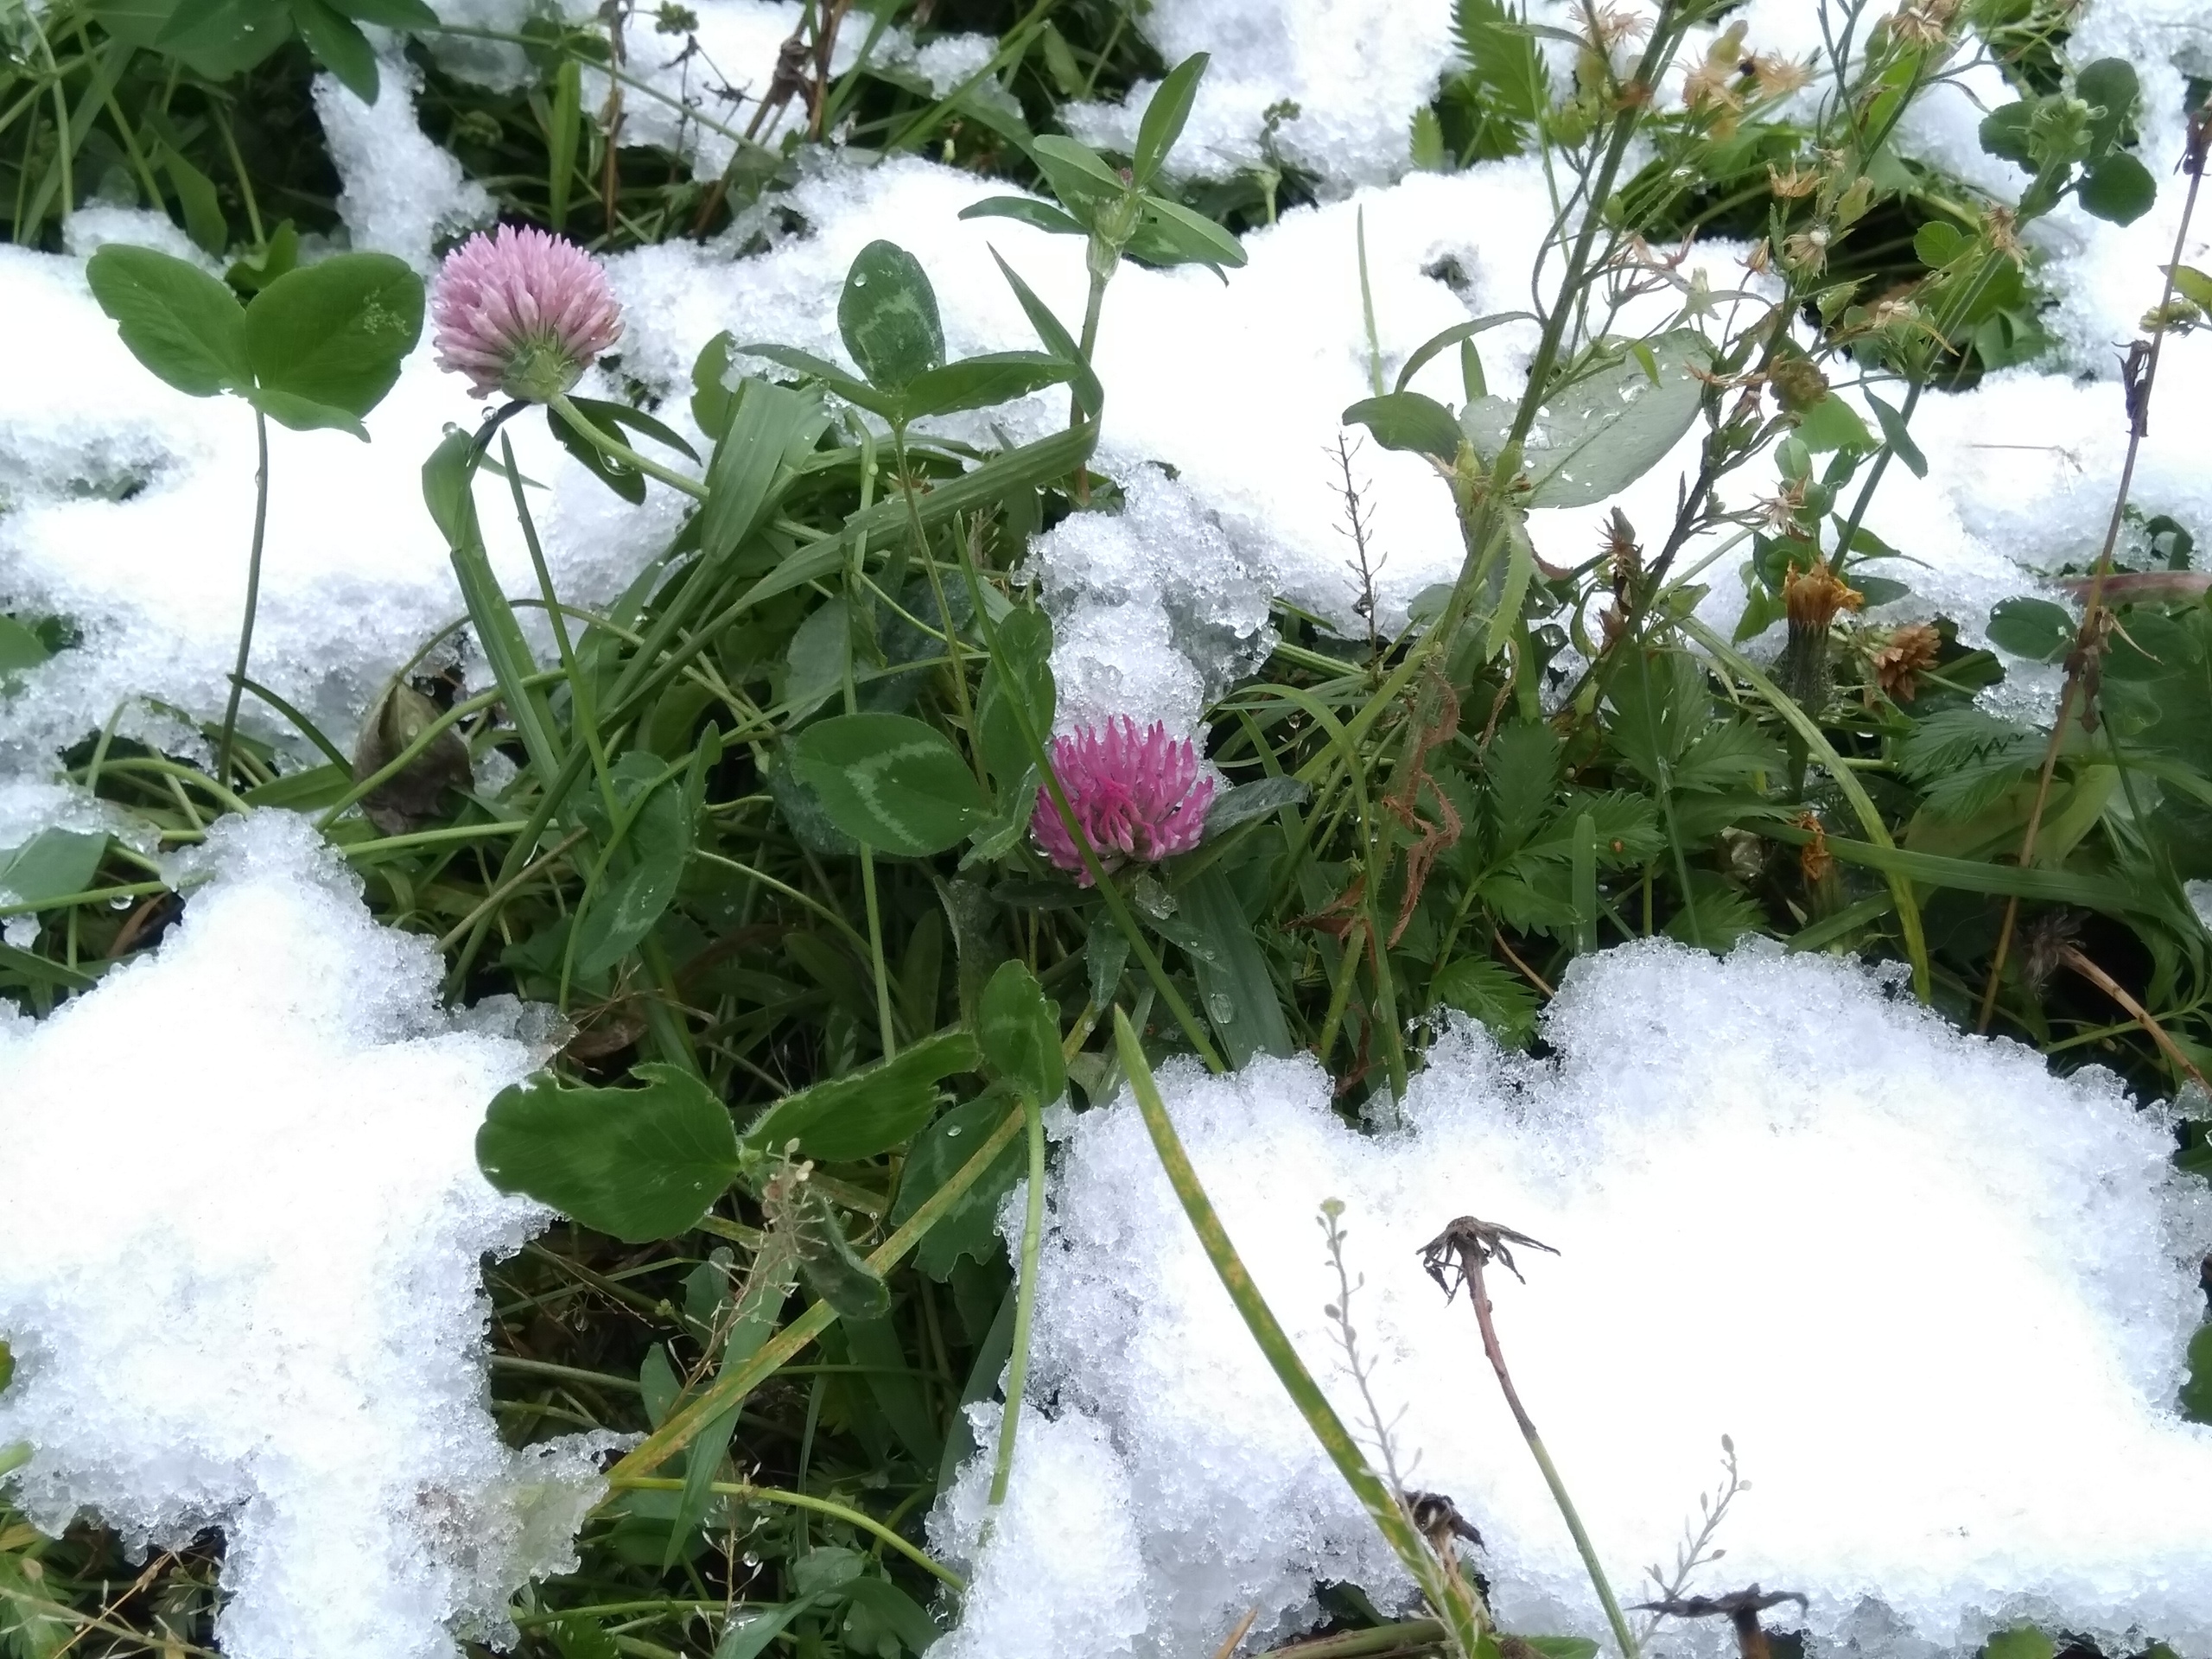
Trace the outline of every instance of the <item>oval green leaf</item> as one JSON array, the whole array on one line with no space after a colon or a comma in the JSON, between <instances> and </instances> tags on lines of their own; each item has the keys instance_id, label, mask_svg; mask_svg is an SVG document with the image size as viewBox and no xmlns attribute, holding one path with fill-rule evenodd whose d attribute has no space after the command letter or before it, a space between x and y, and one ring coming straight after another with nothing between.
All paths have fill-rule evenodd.
<instances>
[{"instance_id":1,"label":"oval green leaf","mask_svg":"<svg viewBox=\"0 0 2212 1659\"><path fill-rule=\"evenodd\" d=\"M1011 958L1001 965L983 988L976 1015L979 1039L985 1058L993 1069L1039 1108L1054 1103L1066 1089L1066 1076L1056 1008L1023 961Z\"/></svg>"},{"instance_id":2,"label":"oval green leaf","mask_svg":"<svg viewBox=\"0 0 2212 1659\"><path fill-rule=\"evenodd\" d=\"M949 1031L922 1040L886 1063L816 1084L779 1100L749 1128L744 1138L748 1147L773 1152L795 1139L805 1155L840 1163L872 1156L902 1144L928 1122L938 1103L937 1084L944 1077L976 1068L978 1054L974 1039L964 1031Z\"/></svg>"},{"instance_id":3,"label":"oval green leaf","mask_svg":"<svg viewBox=\"0 0 2212 1659\"><path fill-rule=\"evenodd\" d=\"M832 821L856 840L893 855L919 858L946 850L962 842L988 810L980 787L959 753L945 736L922 721L902 715L859 714L826 719L807 728L796 741L794 764L802 779L814 789Z\"/></svg>"},{"instance_id":4,"label":"oval green leaf","mask_svg":"<svg viewBox=\"0 0 2212 1659\"><path fill-rule=\"evenodd\" d=\"M851 264L838 307L839 327L845 346L868 381L880 389L897 391L944 362L944 337L933 288L918 262L908 251L885 239L864 246Z\"/></svg>"},{"instance_id":5,"label":"oval green leaf","mask_svg":"<svg viewBox=\"0 0 2212 1659\"><path fill-rule=\"evenodd\" d=\"M647 1086L632 1090L568 1087L543 1074L503 1090L493 1099L475 1141L478 1164L494 1188L537 1198L585 1225L629 1243L652 1242L690 1231L740 1171L739 1147L728 1109L696 1077L676 1066L646 1062L632 1068Z\"/></svg>"},{"instance_id":6,"label":"oval green leaf","mask_svg":"<svg viewBox=\"0 0 2212 1659\"><path fill-rule=\"evenodd\" d=\"M148 249L111 244L96 250L86 263L86 279L103 311L117 323L123 341L144 367L176 390L198 397L244 388L252 378L245 343L244 313L228 287L186 261Z\"/></svg>"},{"instance_id":7,"label":"oval green leaf","mask_svg":"<svg viewBox=\"0 0 2212 1659\"><path fill-rule=\"evenodd\" d=\"M286 273L264 289L245 309L245 341L248 360L261 387L340 414L339 418L315 419L303 410L289 415L276 406L267 411L286 424L303 428L357 423L379 403L397 378L402 363L420 338L423 313L423 285L404 262L384 253L346 253Z\"/></svg>"}]
</instances>

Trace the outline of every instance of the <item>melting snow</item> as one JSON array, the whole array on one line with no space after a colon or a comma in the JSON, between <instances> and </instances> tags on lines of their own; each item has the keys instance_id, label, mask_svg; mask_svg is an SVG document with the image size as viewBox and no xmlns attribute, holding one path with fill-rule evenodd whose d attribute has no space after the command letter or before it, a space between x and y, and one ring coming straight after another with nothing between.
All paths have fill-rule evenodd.
<instances>
[{"instance_id":1,"label":"melting snow","mask_svg":"<svg viewBox=\"0 0 2212 1659\"><path fill-rule=\"evenodd\" d=\"M1708 1594L1752 1581L1808 1592L1813 1636L1864 1655L1971 1651L1988 1630L2025 1618L2107 1638L2113 1652L2161 1637L2191 1659L2212 1652L2212 1428L2183 1423L2174 1407L2212 1223L2204 1183L2171 1168L2171 1130L2096 1069L2056 1078L2031 1049L1962 1035L1853 963L1750 947L1722 961L1659 942L1580 960L1545 1019L1551 1061L1506 1058L1465 1023L1442 1036L1406 1100L1407 1129L1365 1136L1332 1113L1329 1082L1310 1061L1262 1061L1225 1079L1171 1062L1162 1091L1199 1174L1261 1289L1348 1421L1357 1407L1322 1309L1336 1294L1314 1215L1325 1198L1346 1203L1357 1324L1415 1485L1451 1494L1491 1544L1478 1560L1508 1629L1605 1634L1574 1549L1492 1382L1465 1300L1448 1306L1415 1259L1418 1246L1463 1212L1515 1226L1563 1252L1522 1256L1527 1285L1492 1269L1506 1356L1618 1590L1635 1592L1643 1563L1668 1561L1731 1433L1752 1484L1717 1540L1729 1553L1696 1586ZM1055 1482L1056 1506L1009 1509L978 1555L974 1467L932 1519L938 1547L974 1564L973 1630L1027 1630L1034 1659L1209 1654L1249 1606L1279 1635L1310 1618L1316 1580L1349 1580L1400 1605L1410 1589L1279 1388L1204 1259L1127 1095L1108 1109L1064 1116L1038 1310L1033 1401L1049 1402L1058 1433L1021 1436L1013 1488ZM1122 1567L1091 1579L1078 1564L1102 1535ZM1142 1632L1116 1646L1132 1599L1142 1599ZM955 1653L997 1650L963 1635Z\"/></svg>"},{"instance_id":2,"label":"melting snow","mask_svg":"<svg viewBox=\"0 0 2212 1659\"><path fill-rule=\"evenodd\" d=\"M14 1347L17 1375L0 1399L0 1445L28 1441L35 1455L13 1478L15 1502L49 1532L90 1513L140 1545L181 1545L211 1525L226 1536L218 1637L228 1659L448 1659L458 1637L509 1641L508 1598L531 1577L571 1568L574 1529L601 1491L595 1460L618 1437L582 1435L518 1451L503 1445L486 1406L480 1258L511 1253L550 1218L540 1205L493 1192L476 1169L473 1139L491 1095L533 1070L543 1051L518 1004L449 1016L439 1008L440 960L428 943L374 925L351 877L302 819L266 811L217 825L196 867L209 878L159 950L38 1023L0 1007L0 1138L8 1147L6 1201L0 1204L0 1334Z\"/></svg>"}]
</instances>

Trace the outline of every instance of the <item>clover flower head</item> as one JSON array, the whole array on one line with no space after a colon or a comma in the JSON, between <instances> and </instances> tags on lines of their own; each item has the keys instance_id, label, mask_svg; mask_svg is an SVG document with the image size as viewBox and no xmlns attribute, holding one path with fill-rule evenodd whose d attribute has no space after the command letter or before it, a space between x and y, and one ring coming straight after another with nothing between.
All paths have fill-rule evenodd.
<instances>
[{"instance_id":1,"label":"clover flower head","mask_svg":"<svg viewBox=\"0 0 2212 1659\"><path fill-rule=\"evenodd\" d=\"M620 310L600 264L581 247L542 230L501 226L492 234L479 232L446 256L430 299L439 366L467 376L478 397L497 393L543 404L568 392L590 363L616 343L621 333Z\"/></svg>"},{"instance_id":2,"label":"clover flower head","mask_svg":"<svg viewBox=\"0 0 2212 1659\"><path fill-rule=\"evenodd\" d=\"M1128 860L1153 861L1195 848L1201 836L1216 785L1211 776L1201 777L1195 747L1189 739L1170 739L1164 724L1156 722L1142 734L1127 715L1053 740L1051 760L1071 811L1103 865L1110 870ZM1039 796L1031 828L1039 847L1056 867L1076 874L1083 886L1091 879L1048 793Z\"/></svg>"}]
</instances>

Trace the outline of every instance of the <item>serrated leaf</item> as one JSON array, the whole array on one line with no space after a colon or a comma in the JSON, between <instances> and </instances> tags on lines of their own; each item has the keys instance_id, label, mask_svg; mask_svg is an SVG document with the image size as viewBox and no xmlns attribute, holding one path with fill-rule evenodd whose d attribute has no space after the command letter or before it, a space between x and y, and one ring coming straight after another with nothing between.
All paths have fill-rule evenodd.
<instances>
[{"instance_id":1,"label":"serrated leaf","mask_svg":"<svg viewBox=\"0 0 2212 1659\"><path fill-rule=\"evenodd\" d=\"M801 779L814 790L833 822L856 840L893 855L922 858L957 845L986 815L989 807L974 775L948 738L920 720L897 715L857 714L818 721L803 732L794 746L794 766Z\"/></svg>"},{"instance_id":2,"label":"serrated leaf","mask_svg":"<svg viewBox=\"0 0 2212 1659\"><path fill-rule=\"evenodd\" d=\"M691 1230L740 1171L740 1149L728 1109L695 1076L676 1066L646 1062L632 1068L645 1087L624 1090L565 1087L546 1074L502 1090L493 1101L476 1139L476 1158L487 1179L500 1192L525 1193L584 1224L626 1242L645 1243Z\"/></svg>"},{"instance_id":3,"label":"serrated leaf","mask_svg":"<svg viewBox=\"0 0 2212 1659\"><path fill-rule=\"evenodd\" d=\"M1538 1006L1532 988L1519 976L1486 957L1462 957L1446 965L1431 981L1431 993L1438 1001L1477 1019L1503 1047L1518 1048L1535 1033Z\"/></svg>"}]
</instances>

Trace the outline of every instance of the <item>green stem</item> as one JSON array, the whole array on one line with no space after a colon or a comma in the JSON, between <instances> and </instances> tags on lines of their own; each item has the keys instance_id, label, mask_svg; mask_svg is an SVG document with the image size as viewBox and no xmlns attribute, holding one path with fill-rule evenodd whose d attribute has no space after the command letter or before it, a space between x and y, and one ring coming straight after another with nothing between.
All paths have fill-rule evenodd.
<instances>
[{"instance_id":1,"label":"green stem","mask_svg":"<svg viewBox=\"0 0 2212 1659\"><path fill-rule=\"evenodd\" d=\"M667 1419L649 1438L629 1452L608 1471L611 1484L648 1473L691 1443L707 1425L738 1403L827 1330L839 1316L828 1301L817 1301L740 1366L728 1367L697 1398ZM957 1172L868 1258L867 1265L880 1275L888 1273L964 1197L1021 1129L1024 1114L1018 1107L1009 1113Z\"/></svg>"},{"instance_id":2,"label":"green stem","mask_svg":"<svg viewBox=\"0 0 2212 1659\"><path fill-rule=\"evenodd\" d=\"M1368 1515L1447 1626L1447 1637L1464 1659L1473 1659L1488 1618L1463 1579L1446 1572L1414 1526L1400 1498L1376 1472L1306 1368L1253 1281L1203 1188L1167 1113L1135 1030L1120 1007L1115 1010L1118 1053L1164 1171L1220 1280L1281 1384Z\"/></svg>"},{"instance_id":3,"label":"green stem","mask_svg":"<svg viewBox=\"0 0 2212 1659\"><path fill-rule=\"evenodd\" d=\"M993 1509L1003 1503L1010 1483L1020 1411L1024 1395L1030 1349L1030 1328L1034 1303L1044 1211L1046 1144L1041 1108L1035 1103L1024 1099L1024 1115L1027 1135L1028 1167L1025 1217L1013 1337L1007 1372L1005 1402L988 1501Z\"/></svg>"},{"instance_id":4,"label":"green stem","mask_svg":"<svg viewBox=\"0 0 2212 1659\"><path fill-rule=\"evenodd\" d=\"M226 785L231 776L231 760L237 719L248 665L257 604L268 505L269 454L266 418L258 408L254 410L258 458L256 504L250 552L246 595L239 643L219 743L217 775Z\"/></svg>"},{"instance_id":5,"label":"green stem","mask_svg":"<svg viewBox=\"0 0 2212 1659\"><path fill-rule=\"evenodd\" d=\"M610 823L620 810L614 792L602 739L599 731L592 688L579 666L565 620L523 490L522 475L508 435L501 430L502 457L519 525L542 594L564 673L569 686L574 721L584 735Z\"/></svg>"},{"instance_id":6,"label":"green stem","mask_svg":"<svg viewBox=\"0 0 2212 1659\"><path fill-rule=\"evenodd\" d=\"M887 1527L860 1510L808 1494L747 1484L713 1482L707 1490L716 1495L745 1501L776 1504L828 1516L859 1529L866 1531L957 1592L965 1592L965 1580ZM685 1482L674 1478L610 1476L609 1485L615 1490L682 1491Z\"/></svg>"},{"instance_id":7,"label":"green stem","mask_svg":"<svg viewBox=\"0 0 2212 1659\"><path fill-rule=\"evenodd\" d=\"M579 410L564 393L548 401L547 406L603 454L701 501L705 499L709 492L702 483L648 459L620 440L609 436Z\"/></svg>"}]
</instances>

